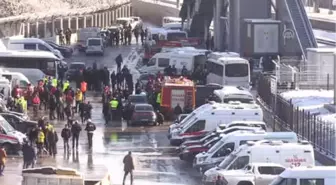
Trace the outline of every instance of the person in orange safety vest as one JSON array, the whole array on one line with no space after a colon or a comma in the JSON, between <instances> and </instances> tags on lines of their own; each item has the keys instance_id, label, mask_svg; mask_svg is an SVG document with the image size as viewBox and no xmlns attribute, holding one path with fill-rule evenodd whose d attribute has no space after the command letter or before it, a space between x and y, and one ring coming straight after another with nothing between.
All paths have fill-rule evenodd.
<instances>
[{"instance_id":1,"label":"person in orange safety vest","mask_svg":"<svg viewBox=\"0 0 336 185\"><path fill-rule=\"evenodd\" d=\"M83 100L85 100L85 94L87 90L87 83L84 81L82 81L80 85L81 88L80 89L83 95Z\"/></svg>"}]
</instances>

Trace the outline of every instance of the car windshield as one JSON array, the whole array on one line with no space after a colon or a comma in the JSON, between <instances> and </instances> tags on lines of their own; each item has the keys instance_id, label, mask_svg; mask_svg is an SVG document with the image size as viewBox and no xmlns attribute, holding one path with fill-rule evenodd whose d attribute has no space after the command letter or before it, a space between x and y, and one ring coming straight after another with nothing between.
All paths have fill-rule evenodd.
<instances>
[{"instance_id":1,"label":"car windshield","mask_svg":"<svg viewBox=\"0 0 336 185\"><path fill-rule=\"evenodd\" d=\"M16 130L4 119L1 119L0 122L0 124L5 131L6 132L12 132Z\"/></svg>"},{"instance_id":2,"label":"car windshield","mask_svg":"<svg viewBox=\"0 0 336 185\"><path fill-rule=\"evenodd\" d=\"M137 111L154 111L153 107L148 105L139 105L141 106L136 106L135 109Z\"/></svg>"},{"instance_id":3,"label":"car windshield","mask_svg":"<svg viewBox=\"0 0 336 185\"><path fill-rule=\"evenodd\" d=\"M235 160L237 156L236 155L231 153L229 156L224 159L225 160L221 162L218 166L220 169L226 169L228 166L229 165Z\"/></svg>"},{"instance_id":4,"label":"car windshield","mask_svg":"<svg viewBox=\"0 0 336 185\"><path fill-rule=\"evenodd\" d=\"M135 103L146 103L147 101L147 100L146 96L130 96L129 99L130 102Z\"/></svg>"},{"instance_id":5,"label":"car windshield","mask_svg":"<svg viewBox=\"0 0 336 185\"><path fill-rule=\"evenodd\" d=\"M226 141L221 139L219 142L218 142L208 150L208 153L213 153L217 151L225 142Z\"/></svg>"},{"instance_id":6,"label":"car windshield","mask_svg":"<svg viewBox=\"0 0 336 185\"><path fill-rule=\"evenodd\" d=\"M99 39L92 39L88 40L88 45L91 46L100 46L101 44L101 40Z\"/></svg>"},{"instance_id":7,"label":"car windshield","mask_svg":"<svg viewBox=\"0 0 336 185\"><path fill-rule=\"evenodd\" d=\"M77 70L85 68L86 67L82 64L71 64L70 67L70 69L76 69Z\"/></svg>"}]
</instances>

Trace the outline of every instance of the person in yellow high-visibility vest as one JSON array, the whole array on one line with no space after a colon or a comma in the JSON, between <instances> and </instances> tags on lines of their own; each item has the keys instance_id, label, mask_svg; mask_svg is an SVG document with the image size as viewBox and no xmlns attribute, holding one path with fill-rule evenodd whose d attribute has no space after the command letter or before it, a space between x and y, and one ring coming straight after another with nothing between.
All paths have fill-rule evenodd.
<instances>
[{"instance_id":1,"label":"person in yellow high-visibility vest","mask_svg":"<svg viewBox=\"0 0 336 185\"><path fill-rule=\"evenodd\" d=\"M70 85L69 81L67 81L69 80L65 81L63 85L63 89L62 89L64 93L66 91Z\"/></svg>"},{"instance_id":2,"label":"person in yellow high-visibility vest","mask_svg":"<svg viewBox=\"0 0 336 185\"><path fill-rule=\"evenodd\" d=\"M159 110L161 105L161 93L160 91L157 95L156 100L156 110Z\"/></svg>"},{"instance_id":3,"label":"person in yellow high-visibility vest","mask_svg":"<svg viewBox=\"0 0 336 185\"><path fill-rule=\"evenodd\" d=\"M109 102L110 106L112 119L113 121L113 117L114 118L118 115L116 114L119 103L116 99L117 98L114 98Z\"/></svg>"},{"instance_id":4,"label":"person in yellow high-visibility vest","mask_svg":"<svg viewBox=\"0 0 336 185\"><path fill-rule=\"evenodd\" d=\"M53 87L57 87L58 82L56 78L54 78L51 80L51 84Z\"/></svg>"},{"instance_id":5,"label":"person in yellow high-visibility vest","mask_svg":"<svg viewBox=\"0 0 336 185\"><path fill-rule=\"evenodd\" d=\"M45 135L42 129L39 127L37 141L38 155L41 155L43 152L44 145L45 139Z\"/></svg>"},{"instance_id":6,"label":"person in yellow high-visibility vest","mask_svg":"<svg viewBox=\"0 0 336 185\"><path fill-rule=\"evenodd\" d=\"M78 110L80 103L84 102L83 101L83 92L79 89L77 89L76 94L76 101L75 112L78 112Z\"/></svg>"},{"instance_id":7,"label":"person in yellow high-visibility vest","mask_svg":"<svg viewBox=\"0 0 336 185\"><path fill-rule=\"evenodd\" d=\"M21 99L22 97L21 102L24 114L25 113L27 113L27 100L25 100L22 96Z\"/></svg>"}]
</instances>

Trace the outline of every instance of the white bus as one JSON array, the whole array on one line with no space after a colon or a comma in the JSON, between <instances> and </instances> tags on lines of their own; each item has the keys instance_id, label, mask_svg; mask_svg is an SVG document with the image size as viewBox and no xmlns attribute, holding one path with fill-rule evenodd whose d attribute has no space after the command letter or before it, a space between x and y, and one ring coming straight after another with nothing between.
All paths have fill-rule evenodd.
<instances>
[{"instance_id":1,"label":"white bus","mask_svg":"<svg viewBox=\"0 0 336 185\"><path fill-rule=\"evenodd\" d=\"M0 67L7 68L28 68L39 69L47 75L52 76L57 76L57 64L61 63L63 64L64 63L57 58L53 53L44 51L31 51L27 50L21 51L15 51L8 50L4 51L0 51Z\"/></svg>"},{"instance_id":2,"label":"white bus","mask_svg":"<svg viewBox=\"0 0 336 185\"><path fill-rule=\"evenodd\" d=\"M170 23L182 23L182 19L179 17L163 17L162 20L162 25L164 28L165 24Z\"/></svg>"},{"instance_id":3,"label":"white bus","mask_svg":"<svg viewBox=\"0 0 336 185\"><path fill-rule=\"evenodd\" d=\"M222 58L215 59L211 59L211 58L207 60L206 64L208 72L207 79L206 79L208 84L210 83L214 83L222 85L241 86L246 88L250 88L250 71L249 62L246 60L242 58L238 57L220 57Z\"/></svg>"}]
</instances>

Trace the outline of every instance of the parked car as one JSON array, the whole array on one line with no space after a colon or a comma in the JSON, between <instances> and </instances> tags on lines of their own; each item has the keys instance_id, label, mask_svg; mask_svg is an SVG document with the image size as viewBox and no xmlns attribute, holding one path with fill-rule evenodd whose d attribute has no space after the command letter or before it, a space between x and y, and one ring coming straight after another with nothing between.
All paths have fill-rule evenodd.
<instances>
[{"instance_id":1,"label":"parked car","mask_svg":"<svg viewBox=\"0 0 336 185\"><path fill-rule=\"evenodd\" d=\"M0 113L0 114L14 129L23 133L28 133L32 128L36 127L37 123L36 121L29 120L12 113Z\"/></svg>"},{"instance_id":2,"label":"parked car","mask_svg":"<svg viewBox=\"0 0 336 185\"><path fill-rule=\"evenodd\" d=\"M152 106L153 105L147 104L135 104L134 107L131 120L131 125L143 124L148 125L156 125L156 115Z\"/></svg>"},{"instance_id":3,"label":"parked car","mask_svg":"<svg viewBox=\"0 0 336 185\"><path fill-rule=\"evenodd\" d=\"M69 68L66 74L67 79L71 81L75 79L76 79L77 75L78 74L80 70L84 70L86 67L85 63L81 62L72 62L69 66Z\"/></svg>"},{"instance_id":4,"label":"parked car","mask_svg":"<svg viewBox=\"0 0 336 185\"><path fill-rule=\"evenodd\" d=\"M52 47L55 49L59 50L64 57L68 58L72 56L73 52L73 48L65 46L63 46L59 45L54 42L50 41L46 41L46 43L47 43Z\"/></svg>"}]
</instances>

